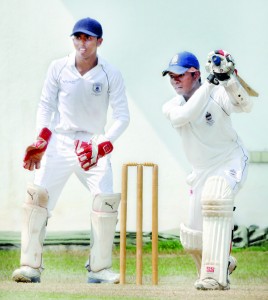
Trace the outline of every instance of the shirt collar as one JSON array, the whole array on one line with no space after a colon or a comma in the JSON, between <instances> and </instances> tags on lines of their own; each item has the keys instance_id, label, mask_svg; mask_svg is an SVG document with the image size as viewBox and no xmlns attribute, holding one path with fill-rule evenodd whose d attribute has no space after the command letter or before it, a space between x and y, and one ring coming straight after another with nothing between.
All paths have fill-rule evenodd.
<instances>
[{"instance_id":1,"label":"shirt collar","mask_svg":"<svg viewBox=\"0 0 268 300\"><path fill-rule=\"evenodd\" d=\"M69 54L69 59L67 64L70 66L75 66L75 57L76 53L74 50L73 52ZM98 55L97 56L98 60L98 64L96 65L100 65L104 66L105 64L105 62L103 58Z\"/></svg>"}]
</instances>

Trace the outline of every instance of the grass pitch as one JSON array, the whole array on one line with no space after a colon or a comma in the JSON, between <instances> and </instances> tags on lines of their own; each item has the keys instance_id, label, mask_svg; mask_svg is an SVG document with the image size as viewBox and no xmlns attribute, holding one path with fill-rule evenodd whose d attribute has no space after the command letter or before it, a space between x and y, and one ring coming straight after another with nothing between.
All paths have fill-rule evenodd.
<instances>
[{"instance_id":1,"label":"grass pitch","mask_svg":"<svg viewBox=\"0 0 268 300\"><path fill-rule=\"evenodd\" d=\"M151 262L150 245L144 248L143 271L143 285L135 286L135 246L127 247L127 285L91 284L86 284L87 274L84 265L89 253L88 247L71 247L67 248L53 247L46 247L44 254L45 270L42 275L41 284L29 284L11 282L11 275L14 269L18 267L20 250L0 250L0 299L158 299L226 299L268 299L268 244L258 248L234 249L233 254L238 260L238 268L231 276L231 291L198 291L194 289L193 284L196 279L195 266L190 256L183 251L179 243L171 242L159 242L159 286L151 286ZM119 271L119 247L114 248L113 270Z\"/></svg>"}]
</instances>

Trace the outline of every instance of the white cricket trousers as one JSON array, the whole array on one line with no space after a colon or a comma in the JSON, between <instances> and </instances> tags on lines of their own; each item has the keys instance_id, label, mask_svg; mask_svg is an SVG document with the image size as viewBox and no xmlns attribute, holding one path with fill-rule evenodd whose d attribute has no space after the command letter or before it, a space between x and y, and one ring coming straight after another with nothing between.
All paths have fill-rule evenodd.
<instances>
[{"instance_id":1,"label":"white cricket trousers","mask_svg":"<svg viewBox=\"0 0 268 300\"><path fill-rule=\"evenodd\" d=\"M41 161L41 168L35 171L34 184L35 184L47 189L49 197L48 208L49 213L53 210L65 184L69 178L74 173L80 181L90 192L93 197L98 194L103 193L113 193L113 178L110 160L110 154L98 160L98 165L88 171L84 171L81 167L76 154L75 153L75 148L74 143L77 139L89 142L92 135L82 132L78 132L65 134L53 133L47 149Z\"/></svg>"},{"instance_id":2,"label":"white cricket trousers","mask_svg":"<svg viewBox=\"0 0 268 300\"><path fill-rule=\"evenodd\" d=\"M225 178L229 183L233 190L235 196L241 188L246 180L248 168L248 157L239 155L233 157L228 160L207 169L201 170L194 170L187 178L187 183L191 186L190 191L189 218L189 222L188 224L189 228L200 231L204 230L203 229L203 221L202 214L201 197L203 188L206 181L209 177L214 176L221 176Z\"/></svg>"}]
</instances>

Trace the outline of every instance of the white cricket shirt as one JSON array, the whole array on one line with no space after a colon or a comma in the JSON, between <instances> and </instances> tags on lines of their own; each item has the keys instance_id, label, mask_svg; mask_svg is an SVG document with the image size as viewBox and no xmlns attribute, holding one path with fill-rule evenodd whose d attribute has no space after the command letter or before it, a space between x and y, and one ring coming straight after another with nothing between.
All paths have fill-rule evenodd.
<instances>
[{"instance_id":1,"label":"white cricket shirt","mask_svg":"<svg viewBox=\"0 0 268 300\"><path fill-rule=\"evenodd\" d=\"M179 95L163 105L163 112L170 121L173 127L178 131L181 136L184 150L189 161L194 169L205 169L222 162L223 163L228 159L241 155L243 159L247 153L237 133L232 126L230 114L234 112L241 112L245 111L239 105L235 105L235 100L229 98L225 89L223 86L216 86L206 82L197 90L187 102L183 97Z\"/></svg>"},{"instance_id":2,"label":"white cricket shirt","mask_svg":"<svg viewBox=\"0 0 268 300\"><path fill-rule=\"evenodd\" d=\"M75 52L66 57L56 60L52 62L48 70L46 79L43 88L37 114L37 127L39 131L44 127L51 128L60 133L81 132L86 132L92 134L104 134L104 130L107 120L107 113L109 105L112 107L112 117L114 122L105 134L108 139L112 141L116 140L126 128L129 122L129 112L123 79L119 71L113 67L100 57L98 57L98 64L92 69L82 76L75 67Z\"/></svg>"}]
</instances>

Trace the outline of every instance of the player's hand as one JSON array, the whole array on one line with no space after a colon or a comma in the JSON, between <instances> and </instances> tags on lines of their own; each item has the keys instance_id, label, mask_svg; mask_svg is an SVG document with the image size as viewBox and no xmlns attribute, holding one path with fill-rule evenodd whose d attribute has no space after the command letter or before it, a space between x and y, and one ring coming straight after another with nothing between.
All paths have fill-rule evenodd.
<instances>
[{"instance_id":1,"label":"player's hand","mask_svg":"<svg viewBox=\"0 0 268 300\"><path fill-rule=\"evenodd\" d=\"M35 169L39 169L41 160L47 147L52 134L52 132L47 128L43 128L40 133L35 142L31 145L26 148L26 150L23 162L24 162L23 167L28 170L32 171Z\"/></svg>"},{"instance_id":2,"label":"player's hand","mask_svg":"<svg viewBox=\"0 0 268 300\"><path fill-rule=\"evenodd\" d=\"M216 81L223 81L228 80L235 70L235 64L234 60L230 54L227 51L223 50L214 50L216 51L211 51L208 55L208 59L206 65L205 64L206 71L210 74L208 78L209 81L215 84ZM217 79L214 83L211 79L213 77Z\"/></svg>"},{"instance_id":3,"label":"player's hand","mask_svg":"<svg viewBox=\"0 0 268 300\"><path fill-rule=\"evenodd\" d=\"M77 140L75 142L75 152L78 157L78 159L82 168L86 171L87 171L91 168L97 165L99 158L103 157L113 151L113 146L111 142L107 140L99 143L98 142L99 137L95 135L89 143L83 141Z\"/></svg>"}]
</instances>

